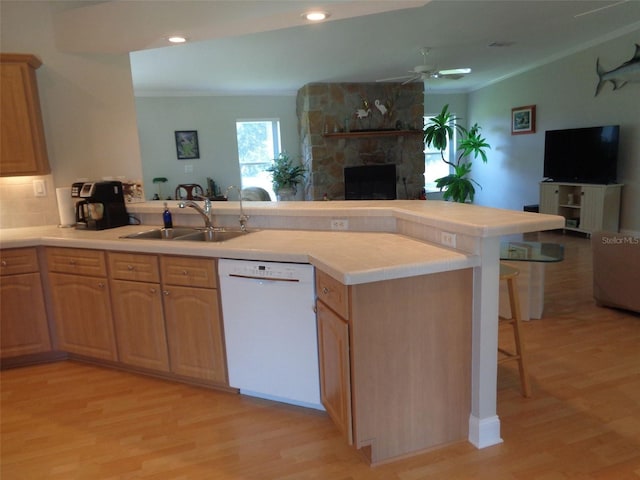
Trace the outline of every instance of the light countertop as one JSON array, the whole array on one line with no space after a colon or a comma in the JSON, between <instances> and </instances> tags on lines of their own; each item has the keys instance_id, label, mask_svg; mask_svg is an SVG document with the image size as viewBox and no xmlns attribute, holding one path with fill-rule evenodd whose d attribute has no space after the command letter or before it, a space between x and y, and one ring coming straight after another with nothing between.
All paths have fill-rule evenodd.
<instances>
[{"instance_id":1,"label":"light countertop","mask_svg":"<svg viewBox=\"0 0 640 480\"><path fill-rule=\"evenodd\" d=\"M481 261L479 256L392 232L371 232L331 231L301 228L297 221L295 229L262 229L228 241L212 243L185 241L139 240L119 238L128 234L153 228L159 225L133 225L100 231L82 230L52 226L0 229L0 247L7 248L42 245L51 246L214 257L270 261L300 262L313 264L346 285L356 284L408 277L479 266ZM561 217L434 201L333 201L325 202L244 202L245 212L254 219L270 217L299 217L309 219L364 216L374 220L392 217L427 227L440 228L476 237L494 237L516 233L562 227L565 221ZM163 208L161 201L126 205L130 213L158 215L158 222ZM239 210L239 202L214 202L214 212L218 215L236 215ZM192 208L178 211L182 215L198 215ZM168 202L173 211L178 213L177 202ZM174 224L181 225L174 214Z\"/></svg>"},{"instance_id":2,"label":"light countertop","mask_svg":"<svg viewBox=\"0 0 640 480\"><path fill-rule=\"evenodd\" d=\"M215 243L205 242L126 239L120 236L152 228L152 226L127 226L102 231L80 230L52 226L0 230L0 245L4 248L10 248L43 245L50 246L98 249L146 253L171 254L270 261L310 263L347 285L414 276L477 266L480 262L478 257L404 236L390 233L306 231L300 230L261 230L228 241Z\"/></svg>"}]
</instances>

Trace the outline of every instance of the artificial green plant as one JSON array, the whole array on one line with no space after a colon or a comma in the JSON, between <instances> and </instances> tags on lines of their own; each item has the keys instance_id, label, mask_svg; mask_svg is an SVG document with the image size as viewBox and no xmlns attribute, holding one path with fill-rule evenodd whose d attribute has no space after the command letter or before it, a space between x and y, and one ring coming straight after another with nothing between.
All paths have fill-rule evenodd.
<instances>
[{"instance_id":1,"label":"artificial green plant","mask_svg":"<svg viewBox=\"0 0 640 480\"><path fill-rule=\"evenodd\" d=\"M297 189L297 185L301 182L304 177L305 169L303 165L294 165L290 157L286 152L282 152L274 159L274 163L269 167L265 169L272 174L272 182L274 190L276 193L283 188L291 188L295 193Z\"/></svg>"},{"instance_id":2,"label":"artificial green plant","mask_svg":"<svg viewBox=\"0 0 640 480\"><path fill-rule=\"evenodd\" d=\"M437 116L431 118L424 129L424 141L426 145L440 151L442 161L453 168L453 172L446 176L436 179L436 185L443 193L444 200L451 200L462 203L473 202L475 191L474 184L481 188L480 184L470 177L472 163L469 158L472 154L474 159L480 157L483 162L488 162L485 150L492 148L480 134L481 127L476 123L468 130L456 122L459 120L449 110L448 103ZM456 131L460 139L456 151L458 155L456 161L452 162L445 158L444 153L446 151L448 142L452 141Z\"/></svg>"}]
</instances>

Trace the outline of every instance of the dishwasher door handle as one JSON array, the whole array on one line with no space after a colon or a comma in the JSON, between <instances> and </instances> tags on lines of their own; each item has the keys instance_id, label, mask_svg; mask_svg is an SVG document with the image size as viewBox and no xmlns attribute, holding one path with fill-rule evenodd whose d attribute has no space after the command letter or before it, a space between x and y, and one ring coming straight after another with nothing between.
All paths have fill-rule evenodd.
<instances>
[{"instance_id":1,"label":"dishwasher door handle","mask_svg":"<svg viewBox=\"0 0 640 480\"><path fill-rule=\"evenodd\" d=\"M249 275L235 274L230 273L229 276L230 277L242 279L259 280L263 281L280 282L298 283L301 281L298 279L276 278L269 277L253 276Z\"/></svg>"}]
</instances>

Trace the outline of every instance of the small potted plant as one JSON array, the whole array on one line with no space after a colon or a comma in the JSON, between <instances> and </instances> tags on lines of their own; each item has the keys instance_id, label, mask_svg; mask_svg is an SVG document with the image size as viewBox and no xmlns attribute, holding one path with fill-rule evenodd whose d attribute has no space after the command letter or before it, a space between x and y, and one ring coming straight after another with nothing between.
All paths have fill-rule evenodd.
<instances>
[{"instance_id":1,"label":"small potted plant","mask_svg":"<svg viewBox=\"0 0 640 480\"><path fill-rule=\"evenodd\" d=\"M479 155L484 164L487 160L485 149L492 148L480 134L481 127L476 123L468 130L457 123L457 118L449 112L447 103L437 116L433 117L425 127L424 132L424 141L427 146L434 147L440 151L442 160L454 169L453 173L436 180L436 185L440 190L444 190L443 198L447 200L451 199L459 203L473 202L475 191L474 184L481 187L477 182L469 177L471 172L472 164L470 160L464 158L472 155L475 160ZM455 131L457 131L460 137L456 152L459 154L455 163L448 160L443 156L447 146L447 142L452 140Z\"/></svg>"},{"instance_id":2,"label":"small potted plant","mask_svg":"<svg viewBox=\"0 0 640 480\"><path fill-rule=\"evenodd\" d=\"M297 185L303 180L306 169L301 165L294 165L290 157L286 152L281 152L278 157L274 159L274 163L265 170L272 174L272 182L274 190L277 196L278 200L293 200L297 190Z\"/></svg>"}]
</instances>

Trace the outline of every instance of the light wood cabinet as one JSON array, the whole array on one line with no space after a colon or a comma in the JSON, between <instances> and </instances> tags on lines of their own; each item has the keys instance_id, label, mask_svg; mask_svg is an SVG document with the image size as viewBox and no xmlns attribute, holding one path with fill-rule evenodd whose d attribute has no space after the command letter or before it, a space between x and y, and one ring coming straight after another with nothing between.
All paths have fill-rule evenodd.
<instances>
[{"instance_id":1,"label":"light wood cabinet","mask_svg":"<svg viewBox=\"0 0 640 480\"><path fill-rule=\"evenodd\" d=\"M317 307L318 340L319 352L321 401L329 415L345 437L350 445L353 443L350 382L349 337L349 326L347 321L333 312L323 302L318 302Z\"/></svg>"},{"instance_id":2,"label":"light wood cabinet","mask_svg":"<svg viewBox=\"0 0 640 480\"><path fill-rule=\"evenodd\" d=\"M112 316L109 287L106 275L106 263L104 257L104 252L95 250L49 247L46 251L53 311L57 329L60 349L67 352L94 358L114 361L118 359Z\"/></svg>"},{"instance_id":3,"label":"light wood cabinet","mask_svg":"<svg viewBox=\"0 0 640 480\"><path fill-rule=\"evenodd\" d=\"M18 54L0 54L0 129L1 133L0 176L32 175L49 174L50 169L47 155L42 117L35 70L42 64L34 55Z\"/></svg>"},{"instance_id":4,"label":"light wood cabinet","mask_svg":"<svg viewBox=\"0 0 640 480\"><path fill-rule=\"evenodd\" d=\"M224 384L228 384L224 346L223 333L218 294L218 290L213 288L218 284L214 259L174 256L161 256L161 271L163 286L163 300L170 358L171 371L176 374Z\"/></svg>"},{"instance_id":5,"label":"light wood cabinet","mask_svg":"<svg viewBox=\"0 0 640 480\"><path fill-rule=\"evenodd\" d=\"M52 346L43 293L36 248L6 249L0 252L0 357L6 358L51 351Z\"/></svg>"},{"instance_id":6,"label":"light wood cabinet","mask_svg":"<svg viewBox=\"0 0 640 480\"><path fill-rule=\"evenodd\" d=\"M565 230L570 230L588 234L602 230L617 232L619 228L619 216L622 184L609 184L605 185L595 184L564 183L552 182L541 182L540 187L540 213L559 215L565 218Z\"/></svg>"},{"instance_id":7,"label":"light wood cabinet","mask_svg":"<svg viewBox=\"0 0 640 480\"><path fill-rule=\"evenodd\" d=\"M120 362L125 364L169 373L169 360L163 308L157 256L151 255L108 252L108 260L114 324Z\"/></svg>"},{"instance_id":8,"label":"light wood cabinet","mask_svg":"<svg viewBox=\"0 0 640 480\"><path fill-rule=\"evenodd\" d=\"M470 409L471 381L472 269L466 269L392 280L347 286L317 270L316 278L321 388L321 399L329 414L348 438L351 429L353 445L374 464L423 450L467 439ZM337 313L346 308L347 316Z\"/></svg>"}]
</instances>

